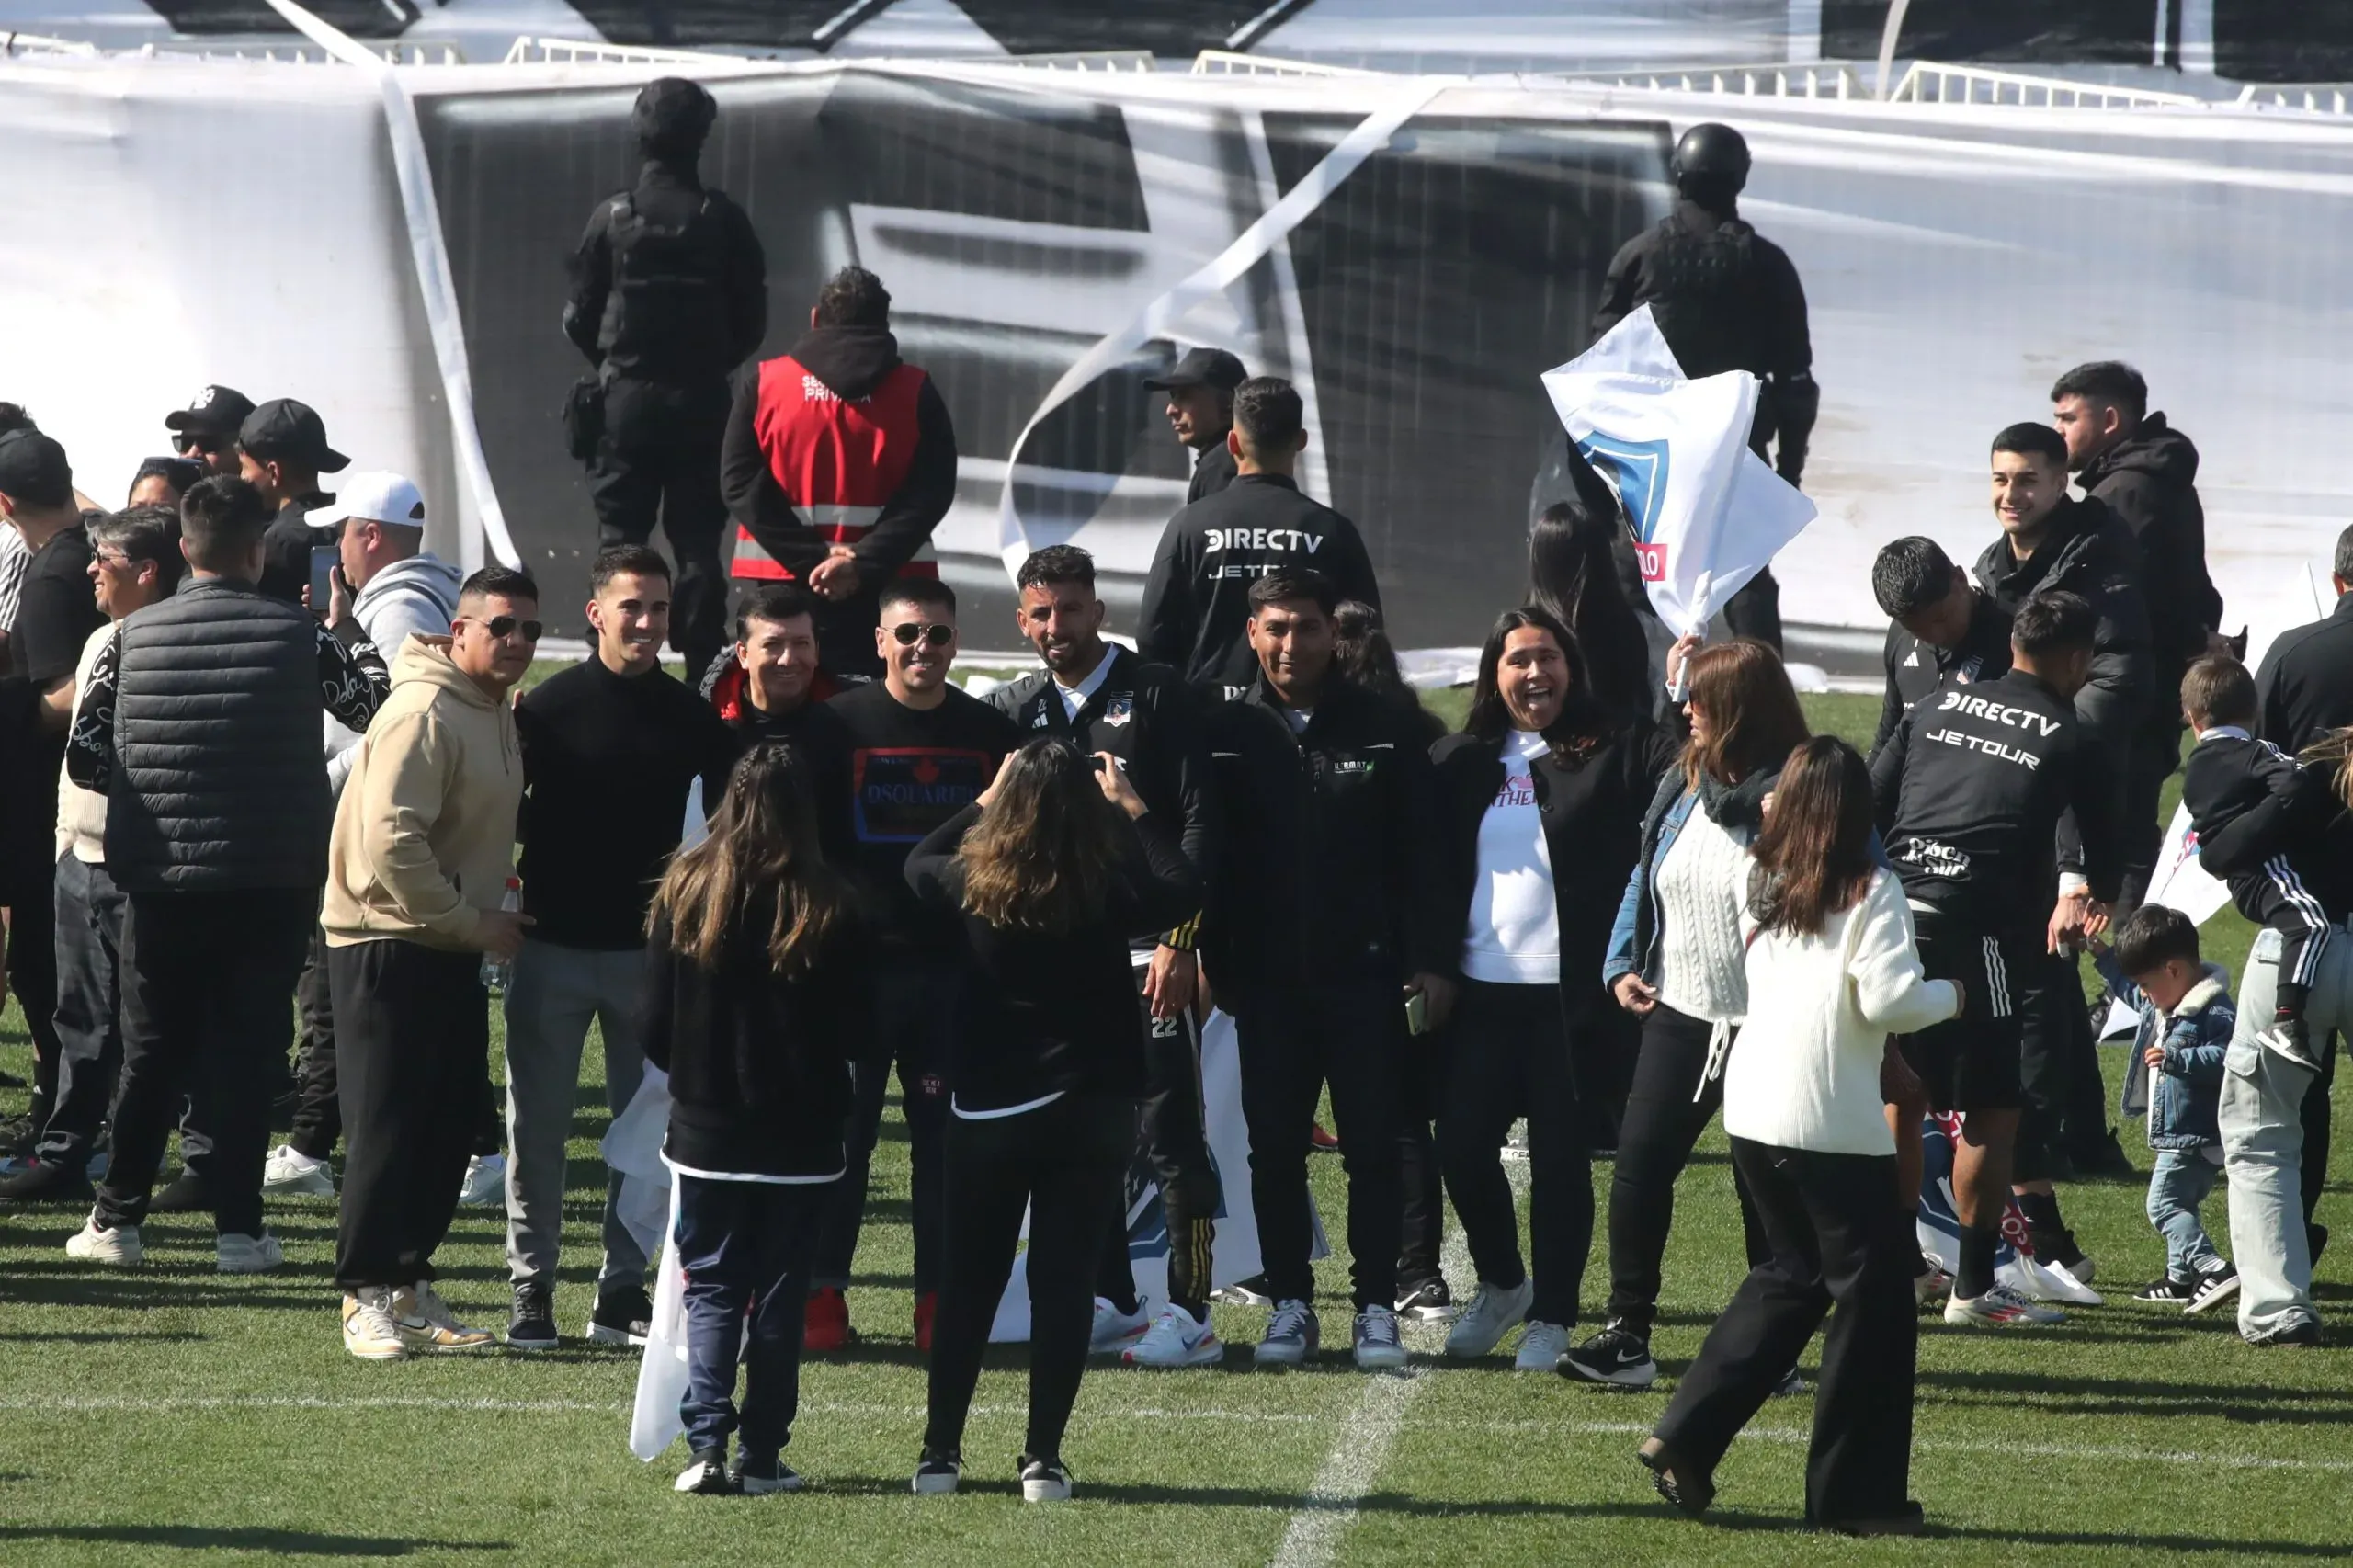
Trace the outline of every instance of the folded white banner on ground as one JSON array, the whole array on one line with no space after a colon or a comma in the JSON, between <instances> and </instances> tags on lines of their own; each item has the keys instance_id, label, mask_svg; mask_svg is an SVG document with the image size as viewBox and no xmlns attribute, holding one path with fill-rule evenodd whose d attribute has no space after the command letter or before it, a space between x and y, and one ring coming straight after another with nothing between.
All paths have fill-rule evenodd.
<instances>
[{"instance_id":1,"label":"folded white banner on ground","mask_svg":"<svg viewBox=\"0 0 2353 1568\"><path fill-rule=\"evenodd\" d=\"M688 1342L684 1298L686 1279L675 1245L665 1241L661 1248L647 1343L643 1349L634 1399L630 1438L631 1451L641 1460L649 1462L660 1456L683 1431L681 1403L688 1389ZM675 1183L669 1188L669 1233L675 1233L677 1199Z\"/></svg>"},{"instance_id":2,"label":"folded white banner on ground","mask_svg":"<svg viewBox=\"0 0 2353 1568\"><path fill-rule=\"evenodd\" d=\"M642 1359L631 1422L631 1450L643 1461L657 1458L684 1429L678 1408L687 1389L687 1338L683 1295L685 1278L669 1239L676 1228L676 1185L661 1153L672 1105L665 1073L649 1065L631 1103L610 1124L599 1148L608 1169L623 1177L615 1210L647 1258L659 1258L650 1331Z\"/></svg>"},{"instance_id":3,"label":"folded white banner on ground","mask_svg":"<svg viewBox=\"0 0 2353 1568\"><path fill-rule=\"evenodd\" d=\"M2177 909L2200 926L2232 901L2227 885L2203 869L2187 806L2177 805L2165 835L2144 902ZM2133 1032L2138 1018L2133 1010L2114 1002L2102 1028L2103 1039Z\"/></svg>"},{"instance_id":4,"label":"folded white banner on ground","mask_svg":"<svg viewBox=\"0 0 2353 1568\"><path fill-rule=\"evenodd\" d=\"M1816 517L1815 506L1768 468L1747 446L1760 387L1756 377L1741 370L1687 380L1645 305L1621 321L1582 356L1543 375L1542 381L1574 446L1619 494L1634 538L1648 595L1662 622L1679 634L1703 632L1711 617Z\"/></svg>"},{"instance_id":5,"label":"folded white banner on ground","mask_svg":"<svg viewBox=\"0 0 2353 1568\"><path fill-rule=\"evenodd\" d=\"M1232 1017L1213 1010L1201 1030L1201 1080L1206 1131L1211 1163L1218 1176L1222 1201L1215 1224L1211 1287L1223 1288L1251 1278L1264 1270L1250 1186L1249 1137L1243 1111L1238 1035ZM1139 1298L1148 1313L1166 1301L1166 1267L1169 1239L1157 1187L1145 1185L1131 1203L1128 1217L1129 1252ZM1030 1333L1030 1305L1027 1284L1026 1252L1017 1258L990 1334L993 1342L1027 1341ZM1313 1257L1329 1252L1311 1199Z\"/></svg>"}]
</instances>

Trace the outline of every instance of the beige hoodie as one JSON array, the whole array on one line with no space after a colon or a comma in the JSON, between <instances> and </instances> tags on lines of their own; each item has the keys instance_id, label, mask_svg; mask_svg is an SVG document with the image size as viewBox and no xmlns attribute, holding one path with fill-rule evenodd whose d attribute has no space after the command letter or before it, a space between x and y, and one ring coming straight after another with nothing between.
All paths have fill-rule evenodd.
<instances>
[{"instance_id":1,"label":"beige hoodie","mask_svg":"<svg viewBox=\"0 0 2353 1568\"><path fill-rule=\"evenodd\" d=\"M512 869L516 824L525 779L510 701L492 698L451 663L449 638L417 635L405 642L393 664L391 693L353 753L355 759L335 812L322 923L330 947L395 937L449 951L470 949L481 911L498 908Z\"/></svg>"}]
</instances>

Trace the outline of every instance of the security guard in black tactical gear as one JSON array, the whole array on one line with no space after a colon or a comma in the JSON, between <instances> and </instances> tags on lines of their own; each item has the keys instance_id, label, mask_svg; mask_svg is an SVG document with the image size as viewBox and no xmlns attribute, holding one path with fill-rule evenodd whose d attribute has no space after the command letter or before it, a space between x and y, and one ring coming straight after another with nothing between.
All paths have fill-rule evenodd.
<instances>
[{"instance_id":1,"label":"security guard in black tactical gear","mask_svg":"<svg viewBox=\"0 0 2353 1568\"><path fill-rule=\"evenodd\" d=\"M1760 456L1773 456L1778 472L1792 485L1799 483L1818 408L1804 297L1795 268L1783 250L1759 235L1737 216L1736 200L1752 165L1743 136L1728 125L1695 125L1677 144L1670 165L1680 196L1670 216L1621 247L1610 267L1593 327L1601 334L1645 302L1686 374L1693 379L1733 369L1746 369L1763 381L1751 443ZM1782 647L1778 585L1769 572L1760 572L1731 602L1724 614L1733 632Z\"/></svg>"},{"instance_id":2,"label":"security guard in black tactical gear","mask_svg":"<svg viewBox=\"0 0 2353 1568\"><path fill-rule=\"evenodd\" d=\"M728 376L760 347L767 328L766 257L745 213L723 194L702 186L696 165L717 112L712 96L694 82L667 77L649 84L637 97L631 119L644 161L635 187L598 204L573 260L573 285L563 321L565 334L597 369L596 383L575 393L574 453L587 462L602 546L646 543L659 517L677 561L671 640L695 673L710 666L723 642L726 581L719 546L727 514L720 485L720 450L731 401Z\"/></svg>"}]
</instances>

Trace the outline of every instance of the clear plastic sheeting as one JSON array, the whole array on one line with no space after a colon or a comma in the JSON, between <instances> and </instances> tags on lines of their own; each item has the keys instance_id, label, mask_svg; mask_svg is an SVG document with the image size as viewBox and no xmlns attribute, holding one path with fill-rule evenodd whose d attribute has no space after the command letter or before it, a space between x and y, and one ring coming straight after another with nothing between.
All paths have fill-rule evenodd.
<instances>
[{"instance_id":1,"label":"clear plastic sheeting","mask_svg":"<svg viewBox=\"0 0 2353 1568\"><path fill-rule=\"evenodd\" d=\"M2311 578L2353 504L2336 442L2353 391L2341 347L2353 323L2334 264L2353 234L2353 142L2338 116L2234 106L2036 108L1785 97L1527 80L1447 84L1226 290L1095 377L1015 441L1080 357L1232 245L1404 84L1390 76L1047 71L1003 64L745 63L699 68L723 107L704 172L748 210L770 257L772 355L788 348L824 276L855 260L885 277L907 357L932 370L950 405L963 454L958 502L937 541L952 581L1006 598L997 510L1009 481L1029 540L1070 539L1097 551L1120 625L1187 472L1145 379L1186 346L1213 342L1302 387L1312 428L1302 483L1359 523L1406 647L1472 645L1523 586L1523 532L1563 441L1538 376L1583 351L1609 256L1666 210L1665 149L1691 122L1725 119L1748 135L1757 164L1743 213L1791 253L1808 290L1823 407L1805 484L1822 517L1777 563L1795 652L1836 672L1869 668L1881 620L1868 591L1869 559L1889 537L1925 531L1966 561L1994 538L1984 453L2000 426L2048 416L2052 379L2079 360L2122 357L2145 371L2158 408L2200 446L2213 576L2256 644L2315 612ZM351 67L57 58L0 62L0 125L18 205L0 256L13 332L6 386L70 447L85 490L108 499L163 439L162 415L208 381L312 402L358 462L416 474L440 529L457 517L450 444L375 86ZM463 325L483 449L517 545L549 587L549 619L574 632L595 534L579 469L563 457L556 411L581 362L558 330L566 260L593 204L632 176L626 108L641 82L680 65L402 68L419 117Z\"/></svg>"}]
</instances>

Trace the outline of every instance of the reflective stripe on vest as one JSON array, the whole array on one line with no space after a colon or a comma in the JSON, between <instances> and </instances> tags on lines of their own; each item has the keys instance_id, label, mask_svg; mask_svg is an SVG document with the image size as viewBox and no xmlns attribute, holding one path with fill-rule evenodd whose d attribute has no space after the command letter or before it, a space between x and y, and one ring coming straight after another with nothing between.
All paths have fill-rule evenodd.
<instances>
[{"instance_id":1,"label":"reflective stripe on vest","mask_svg":"<svg viewBox=\"0 0 2353 1568\"><path fill-rule=\"evenodd\" d=\"M926 379L922 370L902 363L862 398L846 401L792 358L788 355L761 364L754 427L772 476L803 524L827 545L856 545L865 538L909 472L919 437L918 401ZM794 576L746 526L739 523L732 575L738 578L789 581ZM936 562L927 540L901 572L910 576L937 576Z\"/></svg>"}]
</instances>

